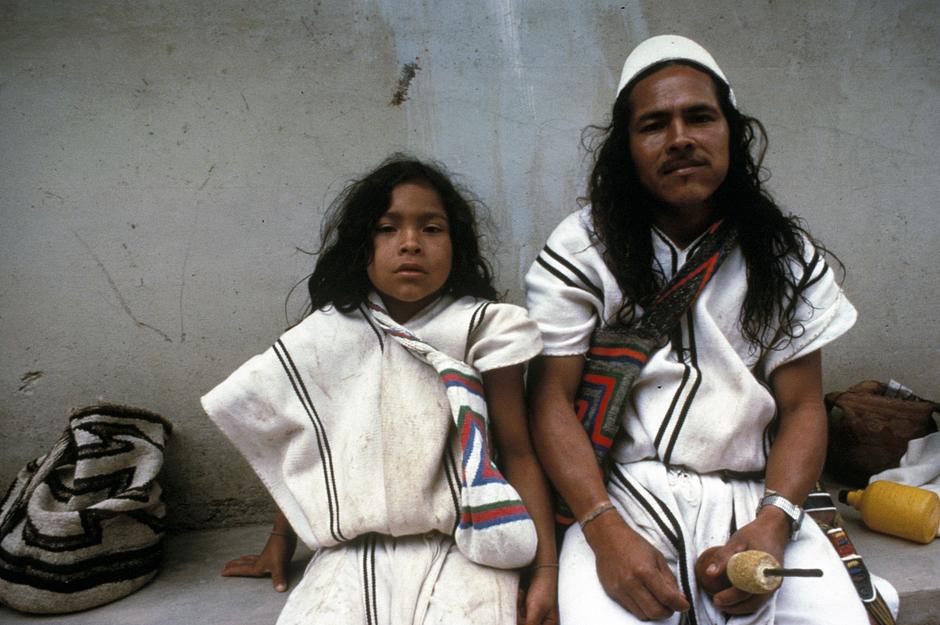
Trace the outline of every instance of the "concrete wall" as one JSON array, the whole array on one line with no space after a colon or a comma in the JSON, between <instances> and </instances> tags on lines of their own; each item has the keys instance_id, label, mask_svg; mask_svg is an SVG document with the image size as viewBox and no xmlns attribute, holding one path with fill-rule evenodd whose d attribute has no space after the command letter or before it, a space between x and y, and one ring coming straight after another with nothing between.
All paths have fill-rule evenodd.
<instances>
[{"instance_id":1,"label":"concrete wall","mask_svg":"<svg viewBox=\"0 0 940 625\"><path fill-rule=\"evenodd\" d=\"M856 329L826 353L826 389L838 389L863 378L897 378L923 394L940 398L938 338L937 217L940 110L940 4L934 1L832 2L591 2L326 0L261 2L1 0L0 7L0 481L8 483L19 466L51 446L70 408L104 399L147 407L167 415L176 425L164 481L174 524L188 526L259 520L268 514L265 495L245 464L202 414L197 398L248 357L266 348L285 326L285 296L313 265L299 249L314 249L323 208L349 177L364 171L396 149L441 159L489 204L500 287L519 303L522 275L552 228L571 209L584 187L584 154L578 147L582 127L606 120L624 55L645 36L672 31L694 37L713 52L731 79L743 109L763 119L771 136L771 188L848 266L845 288L862 313ZM292 318L303 304L299 296L287 305Z\"/></svg>"}]
</instances>

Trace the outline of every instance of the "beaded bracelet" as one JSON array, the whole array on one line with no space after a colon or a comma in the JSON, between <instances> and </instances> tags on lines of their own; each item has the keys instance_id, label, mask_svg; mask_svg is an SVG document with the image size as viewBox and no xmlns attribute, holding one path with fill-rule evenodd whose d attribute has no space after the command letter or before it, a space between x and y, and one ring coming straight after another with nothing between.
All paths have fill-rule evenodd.
<instances>
[{"instance_id":1,"label":"beaded bracelet","mask_svg":"<svg viewBox=\"0 0 940 625\"><path fill-rule=\"evenodd\" d=\"M606 502L599 505L579 521L582 530L599 516L611 510L615 509L612 503Z\"/></svg>"}]
</instances>

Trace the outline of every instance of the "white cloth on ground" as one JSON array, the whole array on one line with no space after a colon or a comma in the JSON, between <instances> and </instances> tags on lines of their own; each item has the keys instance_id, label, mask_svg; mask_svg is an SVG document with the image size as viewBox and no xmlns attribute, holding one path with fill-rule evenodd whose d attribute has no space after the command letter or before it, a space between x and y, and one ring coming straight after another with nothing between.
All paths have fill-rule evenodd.
<instances>
[{"instance_id":1,"label":"white cloth on ground","mask_svg":"<svg viewBox=\"0 0 940 625\"><path fill-rule=\"evenodd\" d=\"M440 532L449 542L458 518L459 487L457 456L459 446L445 390L435 370L419 360L375 326L363 309L344 314L331 309L317 311L286 333L267 351L250 359L202 399L204 409L252 466L302 541L313 550L332 547L334 551L355 548L354 538L370 534L397 537ZM521 307L487 302L468 297L457 300L445 295L408 321L408 327L439 350L484 372L526 362L541 350L538 330ZM361 587L343 588L355 600L364 597ZM302 601L304 593L293 593L290 601ZM500 577L483 567L477 568L491 578ZM380 615L379 623L390 623L388 614ZM291 606L291 610L307 610L302 606Z\"/></svg>"},{"instance_id":2,"label":"white cloth on ground","mask_svg":"<svg viewBox=\"0 0 940 625\"><path fill-rule=\"evenodd\" d=\"M710 600L694 591L691 568L702 549L727 542L733 530L753 520L763 481L757 478L765 468L777 406L767 382L776 368L819 349L849 330L857 315L838 285L830 268L807 240L804 259L789 259L793 281L805 280L804 297L795 302L796 335L779 349L759 351L742 336L739 319L746 290L746 265L740 249L733 250L682 320L666 347L654 353L638 378L622 429L610 454L618 471L660 506L676 499L664 476L670 466L702 480L701 515L682 524L674 504L670 510L679 527L661 527L635 513L643 507L612 479L608 488L612 498L626 508L636 508L625 515L629 523L647 536L658 534L657 544L674 552L673 563L682 558L688 571L685 591L703 624L710 618ZM587 352L592 331L599 322L613 323L623 302L622 292L603 259L603 244L593 240L590 207L584 208L561 221L526 276L527 302L531 317L539 324L545 346L543 356L583 355ZM667 281L694 251L698 240L681 250L663 234L653 228L654 267ZM828 596L830 582L836 590L852 586L831 545L821 544L807 551L828 565L839 564L819 592ZM560 595L560 607L572 623L585 622L591 613L580 587ZM578 547L563 543L561 579L576 579L581 573L567 569L578 559L565 553ZM823 536L815 528L786 552L787 565L802 552L805 541ZM787 604L791 595L782 592L775 600L783 613L804 608ZM771 603L750 622L772 622L775 605ZM682 532L682 550L666 538ZM861 609L855 590L844 601Z\"/></svg>"}]
</instances>

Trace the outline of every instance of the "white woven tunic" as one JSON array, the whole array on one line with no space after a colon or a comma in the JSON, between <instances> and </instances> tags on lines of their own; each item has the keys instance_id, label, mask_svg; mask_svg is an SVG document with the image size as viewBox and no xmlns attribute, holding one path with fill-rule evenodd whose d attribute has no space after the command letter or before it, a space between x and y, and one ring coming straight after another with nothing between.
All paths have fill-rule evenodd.
<instances>
[{"instance_id":1,"label":"white woven tunic","mask_svg":"<svg viewBox=\"0 0 940 625\"><path fill-rule=\"evenodd\" d=\"M623 430L612 451L612 458L620 462L654 459L701 473L728 471L747 473L764 470L768 448L767 430L776 413L775 402L765 382L776 367L819 349L849 330L857 316L822 257L806 241L807 285L803 300L797 302L795 317L798 327L795 338L778 351L759 352L741 336L739 317L746 290L746 268L740 249L733 250L681 321L681 327L666 347L654 353L637 380ZM542 332L546 356L586 354L592 332L599 320L612 321L624 300L614 277L603 261L603 245L590 241L590 208L585 208L561 221L526 277L528 310ZM668 281L696 248L696 241L681 251L655 228L652 235L656 266ZM799 262L790 262L796 282L805 278Z\"/></svg>"},{"instance_id":2,"label":"white woven tunic","mask_svg":"<svg viewBox=\"0 0 940 625\"><path fill-rule=\"evenodd\" d=\"M436 372L374 326L363 311L344 314L331 309L314 313L286 333L267 351L251 359L201 399L206 412L251 464L302 541L312 549L339 544L368 532L401 537L435 530L450 536L456 523L457 446L449 403ZM441 351L471 364L482 372L526 362L542 349L538 331L521 307L466 298L442 297L406 323L409 329Z\"/></svg>"},{"instance_id":3,"label":"white woven tunic","mask_svg":"<svg viewBox=\"0 0 940 625\"><path fill-rule=\"evenodd\" d=\"M332 624L337 625L462 625L515 623L517 572L480 566L463 556L451 537L457 522L459 495L459 448L449 402L437 372L384 334L363 309L345 315L332 309L316 312L281 337L272 348L248 361L202 399L205 410L251 464L302 541L316 553L278 618L278 625ZM442 297L406 323L408 329L441 351L484 372L526 362L542 350L538 329L521 307L466 298Z\"/></svg>"}]
</instances>

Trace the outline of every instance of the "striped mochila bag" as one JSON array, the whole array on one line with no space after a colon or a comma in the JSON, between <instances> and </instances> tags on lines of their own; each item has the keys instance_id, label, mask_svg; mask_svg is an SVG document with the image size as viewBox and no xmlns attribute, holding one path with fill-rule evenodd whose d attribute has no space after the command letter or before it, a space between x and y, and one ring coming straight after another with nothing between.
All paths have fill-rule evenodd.
<instances>
[{"instance_id":1,"label":"striped mochila bag","mask_svg":"<svg viewBox=\"0 0 940 625\"><path fill-rule=\"evenodd\" d=\"M488 433L489 419L481 376L473 366L440 352L394 321L382 307L370 302L367 307L373 319L387 335L395 339L413 355L435 369L444 386L460 441L461 459L460 515L454 535L457 546L467 558L479 564L505 569L527 566L535 556L537 541L535 526L518 493L504 477L491 458Z\"/></svg>"},{"instance_id":2,"label":"striped mochila bag","mask_svg":"<svg viewBox=\"0 0 940 625\"><path fill-rule=\"evenodd\" d=\"M142 409L106 404L79 409L71 415L67 428L49 452L24 466L0 503L0 602L18 611L42 614L65 613L91 608L122 598L143 586L155 576L161 562L165 509L156 478L163 464L164 448L172 426L161 416Z\"/></svg>"}]
</instances>

